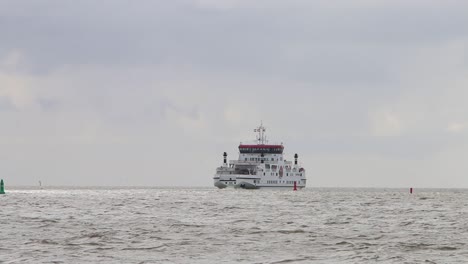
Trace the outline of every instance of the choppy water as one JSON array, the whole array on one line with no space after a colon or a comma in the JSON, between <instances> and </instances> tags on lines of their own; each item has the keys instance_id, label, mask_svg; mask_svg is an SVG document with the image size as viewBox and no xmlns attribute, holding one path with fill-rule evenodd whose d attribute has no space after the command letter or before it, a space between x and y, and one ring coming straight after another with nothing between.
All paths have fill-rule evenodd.
<instances>
[{"instance_id":1,"label":"choppy water","mask_svg":"<svg viewBox=\"0 0 468 264\"><path fill-rule=\"evenodd\" d=\"M0 263L355 263L468 263L468 190L417 190L412 196L405 190L385 189L307 189L295 192L282 190L219 190L214 188L198 189L167 188L163 189L78 189L8 190L7 195L0 196Z\"/></svg>"}]
</instances>

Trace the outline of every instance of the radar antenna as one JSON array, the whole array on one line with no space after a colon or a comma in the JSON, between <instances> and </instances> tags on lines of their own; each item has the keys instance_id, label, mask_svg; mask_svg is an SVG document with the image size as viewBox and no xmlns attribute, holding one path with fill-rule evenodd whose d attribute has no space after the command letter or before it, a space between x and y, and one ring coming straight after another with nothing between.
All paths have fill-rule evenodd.
<instances>
[{"instance_id":1,"label":"radar antenna","mask_svg":"<svg viewBox=\"0 0 468 264\"><path fill-rule=\"evenodd\" d=\"M266 128L263 126L263 122L261 122L260 126L254 129L254 132L258 133L257 138L258 145L259 144L263 145L266 144L268 142L267 139L265 132L266 132Z\"/></svg>"}]
</instances>

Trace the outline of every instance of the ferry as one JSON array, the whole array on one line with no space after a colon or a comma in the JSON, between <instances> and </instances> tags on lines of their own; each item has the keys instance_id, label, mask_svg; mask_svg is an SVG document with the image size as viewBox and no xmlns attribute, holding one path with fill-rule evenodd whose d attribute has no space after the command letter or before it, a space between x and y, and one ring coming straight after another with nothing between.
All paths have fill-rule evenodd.
<instances>
[{"instance_id":1,"label":"ferry","mask_svg":"<svg viewBox=\"0 0 468 264\"><path fill-rule=\"evenodd\" d=\"M253 130L257 135L255 144L239 144L239 155L237 160L233 160L227 161L227 153L223 152L223 164L217 168L213 178L215 187L222 189L227 188L258 189L263 188L280 188L301 189L306 187L306 171L298 162L298 154L294 154L294 161L286 160L283 154L284 147L283 144L268 144L266 137L266 129L262 124Z\"/></svg>"}]
</instances>

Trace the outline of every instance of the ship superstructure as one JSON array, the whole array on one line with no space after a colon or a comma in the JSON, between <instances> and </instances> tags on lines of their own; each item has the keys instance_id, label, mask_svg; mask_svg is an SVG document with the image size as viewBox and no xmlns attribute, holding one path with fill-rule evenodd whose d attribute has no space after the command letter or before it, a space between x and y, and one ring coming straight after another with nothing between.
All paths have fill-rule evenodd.
<instances>
[{"instance_id":1,"label":"ship superstructure","mask_svg":"<svg viewBox=\"0 0 468 264\"><path fill-rule=\"evenodd\" d=\"M286 160L283 156L283 152L284 148L283 144L268 144L266 137L266 128L261 125L254 130L257 134L256 144L240 144L238 148L239 150L239 159L227 161L227 152L223 153L223 164L216 169L216 173L214 177L214 185L219 188L234 187L234 188L255 189L269 187L276 188L280 187L285 188L298 189L306 187L306 179L305 170L302 166L298 164L298 155L294 154L294 161Z\"/></svg>"}]
</instances>

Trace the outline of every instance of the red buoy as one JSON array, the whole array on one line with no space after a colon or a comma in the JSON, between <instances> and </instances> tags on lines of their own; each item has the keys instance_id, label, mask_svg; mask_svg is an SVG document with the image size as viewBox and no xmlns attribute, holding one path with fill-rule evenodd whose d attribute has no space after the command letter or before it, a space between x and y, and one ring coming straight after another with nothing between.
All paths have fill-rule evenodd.
<instances>
[{"instance_id":1,"label":"red buoy","mask_svg":"<svg viewBox=\"0 0 468 264\"><path fill-rule=\"evenodd\" d=\"M410 194L414 193L413 192L413 188L411 186L410 190Z\"/></svg>"},{"instance_id":2,"label":"red buoy","mask_svg":"<svg viewBox=\"0 0 468 264\"><path fill-rule=\"evenodd\" d=\"M294 186L293 191L297 191L297 185L295 180L294 182Z\"/></svg>"}]
</instances>

